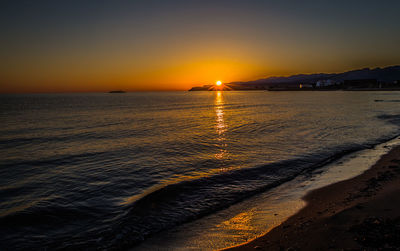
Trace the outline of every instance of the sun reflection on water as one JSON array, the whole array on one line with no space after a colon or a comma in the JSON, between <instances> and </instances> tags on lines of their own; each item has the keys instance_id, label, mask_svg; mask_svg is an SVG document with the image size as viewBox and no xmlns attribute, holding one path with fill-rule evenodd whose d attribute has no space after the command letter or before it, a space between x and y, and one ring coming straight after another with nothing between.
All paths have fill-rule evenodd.
<instances>
[{"instance_id":1,"label":"sun reflection on water","mask_svg":"<svg viewBox=\"0 0 400 251\"><path fill-rule=\"evenodd\" d=\"M226 155L227 154L227 150L226 149L227 145L225 142L225 133L227 130L227 126L224 119L224 103L223 96L221 91L217 91L216 94L215 103L216 123L215 127L218 135L217 140L220 142L218 146L219 150L215 155L215 158L219 159L223 159Z\"/></svg>"}]
</instances>

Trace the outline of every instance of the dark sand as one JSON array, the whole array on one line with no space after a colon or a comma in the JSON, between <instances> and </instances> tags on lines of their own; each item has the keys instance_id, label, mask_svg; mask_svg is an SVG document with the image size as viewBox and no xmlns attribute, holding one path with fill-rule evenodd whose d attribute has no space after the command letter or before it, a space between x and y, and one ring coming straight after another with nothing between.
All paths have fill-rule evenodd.
<instances>
[{"instance_id":1,"label":"dark sand","mask_svg":"<svg viewBox=\"0 0 400 251\"><path fill-rule=\"evenodd\" d=\"M357 177L330 185L313 191L306 195L304 199L307 203L306 207L266 234L250 242L230 249L231 250L400 250L400 145L385 155L372 167Z\"/></svg>"}]
</instances>

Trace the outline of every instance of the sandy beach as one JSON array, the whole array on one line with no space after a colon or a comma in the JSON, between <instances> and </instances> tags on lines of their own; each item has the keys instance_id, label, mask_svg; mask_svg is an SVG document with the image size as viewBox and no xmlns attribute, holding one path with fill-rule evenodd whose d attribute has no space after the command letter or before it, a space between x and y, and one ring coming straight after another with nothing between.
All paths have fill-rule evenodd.
<instances>
[{"instance_id":1,"label":"sandy beach","mask_svg":"<svg viewBox=\"0 0 400 251\"><path fill-rule=\"evenodd\" d=\"M371 250L400 250L400 146L397 146L384 156L374 165L362 174L351 179L342 181L310 192L304 198L308 205L281 224L263 236L242 245L228 249L231 250L358 250L362 249Z\"/></svg>"}]
</instances>

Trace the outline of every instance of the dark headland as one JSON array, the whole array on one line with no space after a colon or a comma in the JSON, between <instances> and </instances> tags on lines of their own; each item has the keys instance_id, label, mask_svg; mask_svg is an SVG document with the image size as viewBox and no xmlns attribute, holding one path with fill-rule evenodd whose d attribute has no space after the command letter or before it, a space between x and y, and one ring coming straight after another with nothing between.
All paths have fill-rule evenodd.
<instances>
[{"instance_id":1,"label":"dark headland","mask_svg":"<svg viewBox=\"0 0 400 251\"><path fill-rule=\"evenodd\" d=\"M281 91L318 91L341 90L359 90L363 91L370 90L400 90L400 65L381 68L372 69L368 68L349 71L341 73L333 73L329 74L325 73L311 74L304 74L294 75L287 77L271 77L252 81L242 82L237 82L225 83L221 89L225 91L232 90L258 90ZM213 85L205 85L198 87L193 87L188 91L208 91L221 90Z\"/></svg>"}]
</instances>

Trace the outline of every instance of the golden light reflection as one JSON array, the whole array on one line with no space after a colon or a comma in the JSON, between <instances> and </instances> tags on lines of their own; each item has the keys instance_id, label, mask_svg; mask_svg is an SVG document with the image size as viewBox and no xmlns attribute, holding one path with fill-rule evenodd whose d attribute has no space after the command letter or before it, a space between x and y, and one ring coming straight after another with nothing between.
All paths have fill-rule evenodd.
<instances>
[{"instance_id":1,"label":"golden light reflection","mask_svg":"<svg viewBox=\"0 0 400 251\"><path fill-rule=\"evenodd\" d=\"M219 152L215 154L215 158L219 159L223 159L226 155L227 153L227 149L226 151L227 144L223 141L225 141L225 135L224 135L227 129L227 126L224 119L224 109L223 111L224 103L223 96L221 91L217 91L216 94L215 103L216 123L215 127L217 132L218 136L217 140L220 142L219 145Z\"/></svg>"},{"instance_id":2,"label":"golden light reflection","mask_svg":"<svg viewBox=\"0 0 400 251\"><path fill-rule=\"evenodd\" d=\"M245 211L247 212L240 213L236 215L232 218L219 224L218 227L223 227L232 230L239 231L239 233L243 231L251 231L255 229L255 228L252 223L252 220L254 216L252 211Z\"/></svg>"}]
</instances>

